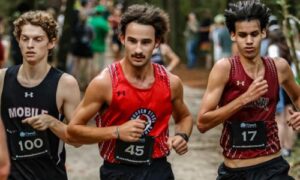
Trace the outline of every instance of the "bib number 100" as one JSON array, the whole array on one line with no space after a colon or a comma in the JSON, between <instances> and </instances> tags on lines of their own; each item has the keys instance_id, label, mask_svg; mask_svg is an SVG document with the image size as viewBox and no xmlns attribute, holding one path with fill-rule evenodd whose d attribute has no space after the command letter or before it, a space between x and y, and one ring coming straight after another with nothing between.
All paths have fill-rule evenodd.
<instances>
[{"instance_id":1,"label":"bib number 100","mask_svg":"<svg viewBox=\"0 0 300 180\"><path fill-rule=\"evenodd\" d=\"M132 145L128 146L125 150L125 152L131 154L129 155L142 156L144 153L144 146L139 146Z\"/></svg>"},{"instance_id":2,"label":"bib number 100","mask_svg":"<svg viewBox=\"0 0 300 180\"><path fill-rule=\"evenodd\" d=\"M32 150L33 148L38 149L42 147L43 145L43 140L40 138L36 138L38 139L32 140L19 141L19 146L21 151L28 150Z\"/></svg>"}]
</instances>

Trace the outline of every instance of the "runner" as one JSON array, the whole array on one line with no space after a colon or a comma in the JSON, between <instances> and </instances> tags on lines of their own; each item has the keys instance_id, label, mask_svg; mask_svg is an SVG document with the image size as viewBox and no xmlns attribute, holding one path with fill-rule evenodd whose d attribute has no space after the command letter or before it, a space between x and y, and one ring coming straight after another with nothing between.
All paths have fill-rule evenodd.
<instances>
[{"instance_id":1,"label":"runner","mask_svg":"<svg viewBox=\"0 0 300 180\"><path fill-rule=\"evenodd\" d=\"M11 160L11 168L9 180L66 180L67 176L65 166L65 151L63 141L66 141L65 131L67 126L62 122L64 115L67 123L70 118L71 114L80 100L80 94L78 85L76 81L73 77L50 66L47 62L48 55L54 47L57 39L57 24L51 15L42 11L30 11L20 16L14 23L14 34L19 44L23 58L23 64L0 70L1 115L5 126Z\"/></svg>"},{"instance_id":2,"label":"runner","mask_svg":"<svg viewBox=\"0 0 300 180\"><path fill-rule=\"evenodd\" d=\"M180 60L177 54L173 51L169 45L165 43L161 43L158 47L155 48L152 54L151 61L154 63L161 64L159 65L164 65L168 71L172 72L176 66L180 63Z\"/></svg>"},{"instance_id":3,"label":"runner","mask_svg":"<svg viewBox=\"0 0 300 180\"><path fill-rule=\"evenodd\" d=\"M104 160L104 163L100 170L100 176L101 180L121 179L160 180L175 179L170 165L166 159L172 148L180 155L184 154L188 151L187 142L192 130L192 118L186 106L183 101L183 88L180 79L176 76L166 71L164 67L160 65L151 63L151 56L154 48L164 42L164 38L169 26L168 16L160 9L149 5L132 5L128 9L122 16L119 26L120 34L120 39L125 48L125 56L122 60L111 65L107 68L91 82L82 101L76 111L68 128L68 132L72 141L79 143L99 143L100 153ZM175 122L176 134L169 137L168 124L172 114ZM92 127L86 126L87 122L98 112L97 123L98 127Z\"/></svg>"},{"instance_id":4,"label":"runner","mask_svg":"<svg viewBox=\"0 0 300 180\"><path fill-rule=\"evenodd\" d=\"M202 133L223 123L223 129L220 143L223 149L224 163L220 165L218 172L218 179L244 179L249 180L282 179L294 179L288 175L289 165L280 155L280 145L278 135L278 129L275 120L275 112L278 99L279 84L285 89L297 107L300 107L300 89L295 82L293 74L286 60L277 57L275 61L267 57L260 57L260 47L261 41L266 35L266 27L270 14L270 10L263 4L258 1L241 1L230 5L225 12L226 24L231 34L231 38L236 44L239 51L239 56L234 56L230 58L224 58L217 62L210 73L207 88L202 101L198 117L198 128Z\"/></svg>"}]
</instances>

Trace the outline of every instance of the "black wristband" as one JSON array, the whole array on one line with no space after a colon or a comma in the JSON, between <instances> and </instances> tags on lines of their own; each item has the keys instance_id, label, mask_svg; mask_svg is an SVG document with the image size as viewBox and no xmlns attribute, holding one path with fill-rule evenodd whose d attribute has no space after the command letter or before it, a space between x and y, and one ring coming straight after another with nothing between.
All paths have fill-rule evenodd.
<instances>
[{"instance_id":1,"label":"black wristband","mask_svg":"<svg viewBox=\"0 0 300 180\"><path fill-rule=\"evenodd\" d=\"M187 143L189 141L189 137L186 133L182 133L179 132L175 133L175 136L178 136L176 135L181 136Z\"/></svg>"}]
</instances>

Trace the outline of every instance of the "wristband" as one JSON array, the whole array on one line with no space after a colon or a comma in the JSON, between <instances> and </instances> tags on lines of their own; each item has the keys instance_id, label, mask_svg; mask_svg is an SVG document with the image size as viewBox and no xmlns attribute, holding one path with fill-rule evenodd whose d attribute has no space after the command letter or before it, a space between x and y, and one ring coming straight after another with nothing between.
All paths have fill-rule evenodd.
<instances>
[{"instance_id":1,"label":"wristband","mask_svg":"<svg viewBox=\"0 0 300 180\"><path fill-rule=\"evenodd\" d=\"M119 126L116 126L116 132L115 132L117 136L117 139L120 139Z\"/></svg>"},{"instance_id":2,"label":"wristband","mask_svg":"<svg viewBox=\"0 0 300 180\"><path fill-rule=\"evenodd\" d=\"M182 133L179 132L175 133L175 136L178 136L176 135L181 136L187 143L189 141L189 137L186 133Z\"/></svg>"}]
</instances>

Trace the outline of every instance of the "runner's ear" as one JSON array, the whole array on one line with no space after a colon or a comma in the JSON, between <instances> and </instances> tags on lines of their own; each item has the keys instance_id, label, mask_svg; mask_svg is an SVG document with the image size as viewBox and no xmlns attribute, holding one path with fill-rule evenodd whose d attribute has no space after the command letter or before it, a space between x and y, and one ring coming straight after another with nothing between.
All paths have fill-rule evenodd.
<instances>
[{"instance_id":1,"label":"runner's ear","mask_svg":"<svg viewBox=\"0 0 300 180\"><path fill-rule=\"evenodd\" d=\"M236 34L233 32L231 32L231 39L234 43L236 39Z\"/></svg>"},{"instance_id":2,"label":"runner's ear","mask_svg":"<svg viewBox=\"0 0 300 180\"><path fill-rule=\"evenodd\" d=\"M123 46L125 43L125 36L123 35L119 35L119 39Z\"/></svg>"},{"instance_id":3,"label":"runner's ear","mask_svg":"<svg viewBox=\"0 0 300 180\"><path fill-rule=\"evenodd\" d=\"M263 39L266 38L266 29L263 29L262 32L262 37Z\"/></svg>"},{"instance_id":4,"label":"runner's ear","mask_svg":"<svg viewBox=\"0 0 300 180\"><path fill-rule=\"evenodd\" d=\"M56 38L52 38L54 39L49 40L48 47L49 50L54 48L56 44L57 41Z\"/></svg>"}]
</instances>

